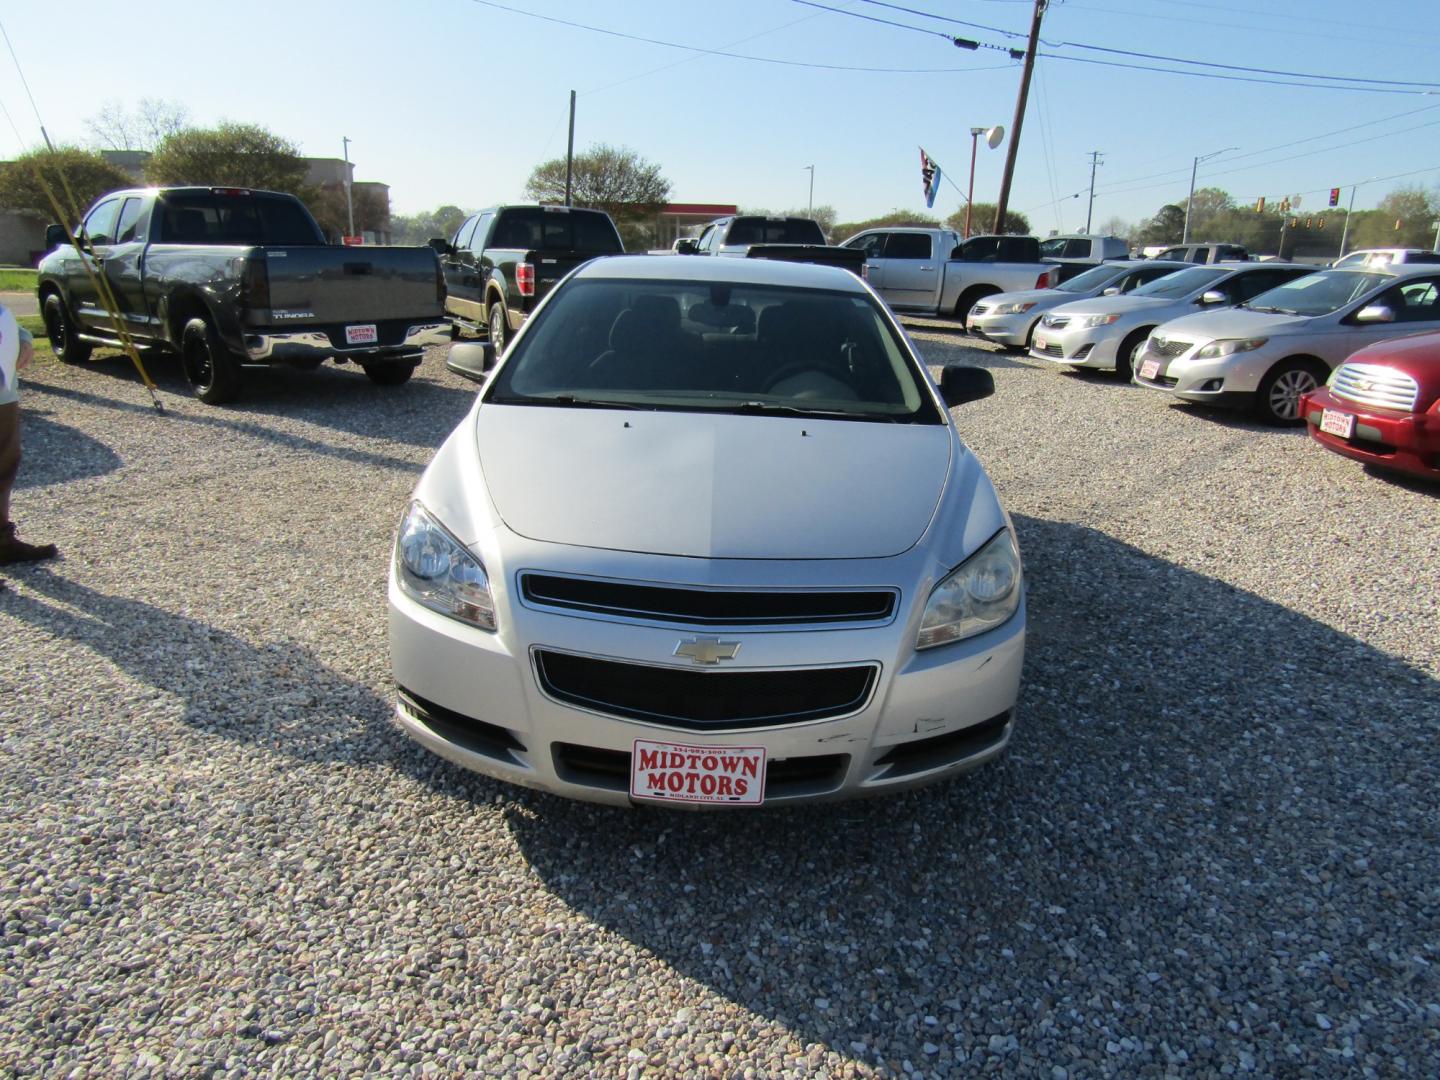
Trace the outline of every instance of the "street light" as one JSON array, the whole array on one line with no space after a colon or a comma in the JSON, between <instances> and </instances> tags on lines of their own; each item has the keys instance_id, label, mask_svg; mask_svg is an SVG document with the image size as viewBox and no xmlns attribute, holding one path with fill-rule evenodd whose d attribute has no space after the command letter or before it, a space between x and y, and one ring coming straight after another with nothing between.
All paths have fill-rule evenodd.
<instances>
[{"instance_id":1,"label":"street light","mask_svg":"<svg viewBox=\"0 0 1440 1080\"><path fill-rule=\"evenodd\" d=\"M802 167L810 172L809 195L809 201L807 205L807 217L813 217L813 194L814 172L815 167L813 164Z\"/></svg>"},{"instance_id":2,"label":"street light","mask_svg":"<svg viewBox=\"0 0 1440 1080\"><path fill-rule=\"evenodd\" d=\"M342 150L345 165L344 178L344 183L347 201L348 236L355 236L354 227L353 205L351 191L350 165L348 158L348 144L351 140L346 137L342 137Z\"/></svg>"},{"instance_id":3,"label":"street light","mask_svg":"<svg viewBox=\"0 0 1440 1080\"><path fill-rule=\"evenodd\" d=\"M1004 126L997 125L988 129L981 127L973 127L969 130L972 137L972 149L964 231L964 240L970 237L971 218L973 203L973 189L977 149L978 145L978 135L986 134L987 144L992 149L997 147L1004 138Z\"/></svg>"},{"instance_id":4,"label":"street light","mask_svg":"<svg viewBox=\"0 0 1440 1080\"><path fill-rule=\"evenodd\" d=\"M1196 176L1199 163L1224 153L1239 148L1233 146L1195 157L1192 166L1192 174L1189 193L1187 200L1185 219L1182 239L1181 243L1188 243L1190 239L1190 225Z\"/></svg>"}]
</instances>

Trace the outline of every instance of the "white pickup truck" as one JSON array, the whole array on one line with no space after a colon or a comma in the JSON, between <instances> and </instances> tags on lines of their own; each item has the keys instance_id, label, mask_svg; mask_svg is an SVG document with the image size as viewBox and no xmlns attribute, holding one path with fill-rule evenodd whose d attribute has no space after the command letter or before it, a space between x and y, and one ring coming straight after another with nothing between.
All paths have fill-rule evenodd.
<instances>
[{"instance_id":1,"label":"white pickup truck","mask_svg":"<svg viewBox=\"0 0 1440 1080\"><path fill-rule=\"evenodd\" d=\"M866 251L868 281L894 310L949 316L963 320L976 301L993 293L1051 288L1069 276L1070 266L1041 259L1041 241L1029 236L976 236L964 241L951 229L893 227L867 230L847 239L841 246ZM1103 258L1103 245L1098 245L1092 262L1074 261L1077 273Z\"/></svg>"}]
</instances>

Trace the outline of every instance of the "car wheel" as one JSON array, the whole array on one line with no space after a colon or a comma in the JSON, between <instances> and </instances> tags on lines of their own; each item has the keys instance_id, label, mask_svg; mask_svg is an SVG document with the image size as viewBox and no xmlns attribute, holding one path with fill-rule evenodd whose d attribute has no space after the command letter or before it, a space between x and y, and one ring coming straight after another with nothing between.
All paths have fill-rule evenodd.
<instances>
[{"instance_id":1,"label":"car wheel","mask_svg":"<svg viewBox=\"0 0 1440 1080\"><path fill-rule=\"evenodd\" d=\"M1117 350L1115 370L1119 378L1125 381L1131 380L1137 367L1138 356L1153 328L1144 328L1134 332L1125 339Z\"/></svg>"},{"instance_id":2,"label":"car wheel","mask_svg":"<svg viewBox=\"0 0 1440 1080\"><path fill-rule=\"evenodd\" d=\"M972 307L984 297L997 294L1000 290L994 287L980 286L969 289L958 298L953 316L961 323L962 330L969 331L965 327L965 322Z\"/></svg>"},{"instance_id":3,"label":"car wheel","mask_svg":"<svg viewBox=\"0 0 1440 1080\"><path fill-rule=\"evenodd\" d=\"M368 362L361 366L371 381L381 386L394 386L401 385L408 381L419 365L409 361Z\"/></svg>"},{"instance_id":4,"label":"car wheel","mask_svg":"<svg viewBox=\"0 0 1440 1080\"><path fill-rule=\"evenodd\" d=\"M509 327L504 302L497 301L490 307L488 317L489 338L494 347L497 358L503 350L508 340Z\"/></svg>"},{"instance_id":5,"label":"car wheel","mask_svg":"<svg viewBox=\"0 0 1440 1080\"><path fill-rule=\"evenodd\" d=\"M241 383L240 366L234 355L220 342L211 325L205 318L197 317L189 320L184 326L181 337L181 356L184 373L196 397L204 403L213 405L226 403L238 397Z\"/></svg>"},{"instance_id":6,"label":"car wheel","mask_svg":"<svg viewBox=\"0 0 1440 1080\"><path fill-rule=\"evenodd\" d=\"M88 361L94 346L77 338L75 325L61 296L51 292L44 301L43 318L48 341L56 357L64 363L76 364Z\"/></svg>"},{"instance_id":7,"label":"car wheel","mask_svg":"<svg viewBox=\"0 0 1440 1080\"><path fill-rule=\"evenodd\" d=\"M1268 423L1279 425L1293 425L1302 422L1300 397L1322 385L1326 377L1323 366L1312 360L1292 359L1283 361L1271 369L1261 382L1256 394L1255 409L1260 418Z\"/></svg>"}]
</instances>

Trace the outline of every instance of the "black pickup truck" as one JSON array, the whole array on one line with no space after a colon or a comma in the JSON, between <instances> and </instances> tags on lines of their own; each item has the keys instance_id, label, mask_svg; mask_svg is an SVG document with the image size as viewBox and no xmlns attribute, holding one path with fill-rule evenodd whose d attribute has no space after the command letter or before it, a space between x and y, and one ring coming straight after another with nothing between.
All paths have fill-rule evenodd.
<instances>
[{"instance_id":1,"label":"black pickup truck","mask_svg":"<svg viewBox=\"0 0 1440 1080\"><path fill-rule=\"evenodd\" d=\"M429 242L440 258L447 286L446 309L456 329L486 329L497 356L550 289L573 268L593 258L623 253L623 244L610 216L602 211L562 206L519 205L492 207L469 216L450 239L436 238Z\"/></svg>"},{"instance_id":2,"label":"black pickup truck","mask_svg":"<svg viewBox=\"0 0 1440 1080\"><path fill-rule=\"evenodd\" d=\"M695 241L680 240L676 248L677 254L768 259L838 266L863 278L867 276L865 253L848 248L829 246L819 223L810 218L743 215L722 218L709 223Z\"/></svg>"},{"instance_id":3,"label":"black pickup truck","mask_svg":"<svg viewBox=\"0 0 1440 1080\"><path fill-rule=\"evenodd\" d=\"M91 271L107 282L129 334L141 347L158 347L180 354L185 375L199 400L216 405L239 396L244 365L284 364L315 368L327 358L359 364L374 382L384 385L404 384L420 361L422 346L449 339L443 316L444 282L436 256L428 247L331 247L305 206L290 194L234 188L179 187L117 191L102 197L86 215L77 233ZM39 264L38 297L50 344L62 362L83 362L95 345L116 345L119 336L103 298L59 225L47 229L49 252Z\"/></svg>"}]
</instances>

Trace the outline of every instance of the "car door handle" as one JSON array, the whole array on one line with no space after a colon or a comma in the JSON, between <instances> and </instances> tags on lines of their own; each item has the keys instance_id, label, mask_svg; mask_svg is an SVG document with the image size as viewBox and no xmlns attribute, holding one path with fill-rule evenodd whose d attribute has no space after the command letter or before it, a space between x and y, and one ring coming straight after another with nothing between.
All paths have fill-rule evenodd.
<instances>
[{"instance_id":1,"label":"car door handle","mask_svg":"<svg viewBox=\"0 0 1440 1080\"><path fill-rule=\"evenodd\" d=\"M934 268L931 266L923 265L918 267L919 270L923 272L932 272Z\"/></svg>"}]
</instances>

